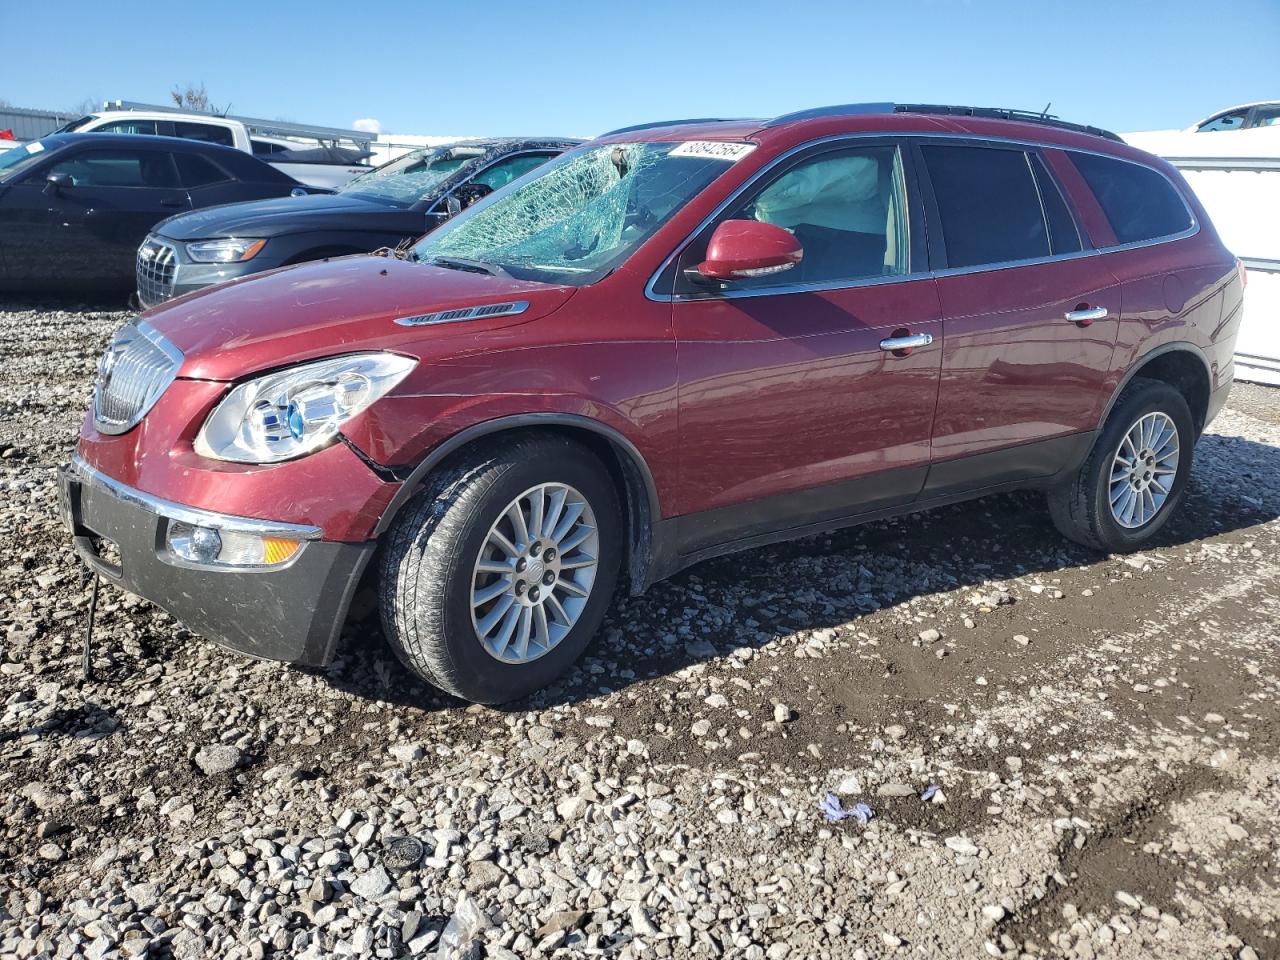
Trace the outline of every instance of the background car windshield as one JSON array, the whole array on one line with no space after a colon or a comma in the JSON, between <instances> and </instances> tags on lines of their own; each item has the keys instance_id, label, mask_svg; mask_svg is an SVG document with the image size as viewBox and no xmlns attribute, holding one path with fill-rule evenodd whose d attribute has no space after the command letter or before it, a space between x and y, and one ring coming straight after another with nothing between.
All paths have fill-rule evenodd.
<instances>
[{"instance_id":1,"label":"background car windshield","mask_svg":"<svg viewBox=\"0 0 1280 960\"><path fill-rule=\"evenodd\" d=\"M732 161L685 148L679 143L632 143L587 148L563 155L547 164L541 176L514 189L501 191L421 241L415 249L419 260L458 258L485 261L521 278L582 285L595 282L621 263L677 210L732 165Z\"/></svg>"},{"instance_id":2,"label":"background car windshield","mask_svg":"<svg viewBox=\"0 0 1280 960\"><path fill-rule=\"evenodd\" d=\"M340 188L339 193L386 201L405 206L411 205L433 190L450 176L466 167L476 164L486 151L481 147L450 147L416 151L360 176Z\"/></svg>"},{"instance_id":3,"label":"background car windshield","mask_svg":"<svg viewBox=\"0 0 1280 960\"><path fill-rule=\"evenodd\" d=\"M8 149L0 152L0 178L6 178L32 165L46 155L44 146L38 140L33 143Z\"/></svg>"}]
</instances>

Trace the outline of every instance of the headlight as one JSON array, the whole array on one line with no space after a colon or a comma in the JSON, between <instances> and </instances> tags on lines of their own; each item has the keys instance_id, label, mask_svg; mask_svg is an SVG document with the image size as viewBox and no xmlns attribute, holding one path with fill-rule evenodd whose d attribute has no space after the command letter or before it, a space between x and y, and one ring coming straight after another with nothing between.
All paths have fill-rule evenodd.
<instances>
[{"instance_id":1,"label":"headlight","mask_svg":"<svg viewBox=\"0 0 1280 960\"><path fill-rule=\"evenodd\" d=\"M313 452L335 441L342 424L359 414L399 383L416 364L416 360L389 353L352 354L297 366L240 384L213 410L195 441L195 450L201 456L228 461L263 464L294 459Z\"/></svg>"},{"instance_id":2,"label":"headlight","mask_svg":"<svg viewBox=\"0 0 1280 960\"><path fill-rule=\"evenodd\" d=\"M244 262L250 260L259 253L266 243L265 239L226 238L192 242L185 245L186 252L193 261L201 263L225 263Z\"/></svg>"}]
</instances>

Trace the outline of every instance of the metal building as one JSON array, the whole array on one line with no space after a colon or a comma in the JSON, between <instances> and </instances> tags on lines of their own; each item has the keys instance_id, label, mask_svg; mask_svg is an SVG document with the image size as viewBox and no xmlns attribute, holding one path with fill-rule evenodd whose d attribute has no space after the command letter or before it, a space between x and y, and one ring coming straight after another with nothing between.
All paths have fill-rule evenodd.
<instances>
[{"instance_id":1,"label":"metal building","mask_svg":"<svg viewBox=\"0 0 1280 960\"><path fill-rule=\"evenodd\" d=\"M78 118L79 114L75 112L52 111L5 106L0 106L0 130L12 130L14 139L21 141L36 139L51 133L66 123Z\"/></svg>"}]
</instances>

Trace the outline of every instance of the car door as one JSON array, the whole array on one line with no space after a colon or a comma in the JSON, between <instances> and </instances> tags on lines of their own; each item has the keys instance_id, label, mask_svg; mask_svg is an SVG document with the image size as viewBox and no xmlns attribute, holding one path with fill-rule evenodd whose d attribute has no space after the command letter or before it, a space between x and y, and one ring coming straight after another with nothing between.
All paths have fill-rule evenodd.
<instances>
[{"instance_id":1,"label":"car door","mask_svg":"<svg viewBox=\"0 0 1280 960\"><path fill-rule=\"evenodd\" d=\"M914 500L925 481L942 348L939 306L933 280L921 270L925 250L918 206L909 200L914 177L902 148L891 140L855 140L817 145L775 165L706 225L675 262L673 320L678 354L682 489L678 532L684 552L873 511ZM725 219L756 219L789 229L805 248L802 262L792 270L709 289L688 276L704 256L711 231ZM916 347L902 346L907 337L918 337Z\"/></svg>"},{"instance_id":2,"label":"car door","mask_svg":"<svg viewBox=\"0 0 1280 960\"><path fill-rule=\"evenodd\" d=\"M938 411L933 427L932 466L923 496L928 498L999 483L1051 475L1069 464L1088 444L1101 412L1121 310L1119 284L1098 256L1087 256L1075 218L1037 149L1008 143L950 139L923 141L916 145L928 213L931 263L935 266L945 334Z\"/></svg>"},{"instance_id":3,"label":"car door","mask_svg":"<svg viewBox=\"0 0 1280 960\"><path fill-rule=\"evenodd\" d=\"M179 187L172 157L167 151L146 148L94 147L87 145L58 156L50 166L28 178L21 200L32 229L33 242L43 256L28 260L28 282L46 280L79 284L124 285L133 281L136 250L156 221L191 208L186 192ZM44 190L48 176L61 173L68 178L61 188Z\"/></svg>"}]
</instances>

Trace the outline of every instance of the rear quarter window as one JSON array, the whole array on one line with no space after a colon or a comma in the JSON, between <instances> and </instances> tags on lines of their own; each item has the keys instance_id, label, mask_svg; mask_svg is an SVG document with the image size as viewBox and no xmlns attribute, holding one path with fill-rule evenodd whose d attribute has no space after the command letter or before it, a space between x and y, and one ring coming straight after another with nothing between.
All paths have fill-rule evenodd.
<instances>
[{"instance_id":1,"label":"rear quarter window","mask_svg":"<svg viewBox=\"0 0 1280 960\"><path fill-rule=\"evenodd\" d=\"M1176 235L1190 228L1193 223L1190 212L1180 193L1167 178L1155 170L1140 164L1089 154L1069 152L1070 158L1097 199L1120 244L1148 241Z\"/></svg>"}]
</instances>

